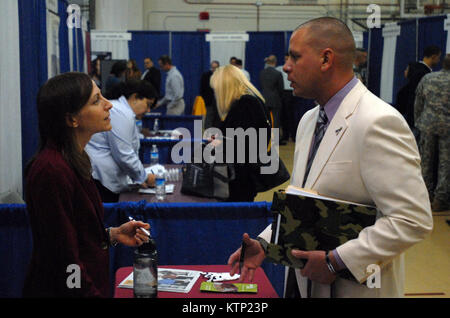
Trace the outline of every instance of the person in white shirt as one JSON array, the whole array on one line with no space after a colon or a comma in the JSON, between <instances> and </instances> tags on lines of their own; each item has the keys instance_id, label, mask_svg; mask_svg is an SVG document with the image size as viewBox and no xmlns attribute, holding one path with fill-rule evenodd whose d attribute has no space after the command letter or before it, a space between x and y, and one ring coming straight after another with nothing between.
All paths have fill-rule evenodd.
<instances>
[{"instance_id":1,"label":"person in white shirt","mask_svg":"<svg viewBox=\"0 0 450 318\"><path fill-rule=\"evenodd\" d=\"M162 99L157 102L156 108L167 104L167 115L183 115L185 108L185 103L183 98L184 94L184 82L183 77L176 67L172 65L172 61L170 57L166 55L159 57L158 62L161 70L167 72L167 76L165 86L165 95Z\"/></svg>"},{"instance_id":2,"label":"person in white shirt","mask_svg":"<svg viewBox=\"0 0 450 318\"><path fill-rule=\"evenodd\" d=\"M135 183L141 184L142 187L146 188L150 186L154 186L155 178L154 174L147 174L139 158L140 140L135 118L139 118L149 110L149 106L153 103L156 98L156 92L152 85L146 81L140 80L131 80L121 84L112 92L107 96L111 101L113 107L110 111L110 115L112 130L110 131L94 134L85 149L89 156L92 164L93 169L92 174L100 193L103 202L118 202L120 193L128 188L128 176Z\"/></svg>"}]
</instances>

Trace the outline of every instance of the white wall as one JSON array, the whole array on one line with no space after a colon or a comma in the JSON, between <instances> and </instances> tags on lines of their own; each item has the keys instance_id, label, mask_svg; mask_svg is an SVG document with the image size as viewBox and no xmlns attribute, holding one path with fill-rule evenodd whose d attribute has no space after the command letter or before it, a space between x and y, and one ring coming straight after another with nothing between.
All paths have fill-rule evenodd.
<instances>
[{"instance_id":1,"label":"white wall","mask_svg":"<svg viewBox=\"0 0 450 318\"><path fill-rule=\"evenodd\" d=\"M96 29L112 31L139 30L182 31L195 31L199 29L209 29L214 32L227 31L290 31L294 29L300 24L312 18L322 16L333 16L344 20L352 30L363 31L361 27L351 21L351 18L358 18L360 24L365 24L365 21L370 14L366 10L371 3L380 5L382 17L387 18L399 11L398 0L268 0L95 0L96 12ZM201 21L198 14L203 11L207 11L210 15L209 21ZM256 6L258 2L263 4L259 8L259 14ZM292 4L303 4L301 6Z\"/></svg>"},{"instance_id":2,"label":"white wall","mask_svg":"<svg viewBox=\"0 0 450 318\"><path fill-rule=\"evenodd\" d=\"M0 43L2 43L0 58L0 195L9 192L14 192L22 196L22 162L21 139L20 71L19 38L18 5L16 0L0 0Z\"/></svg>"},{"instance_id":3,"label":"white wall","mask_svg":"<svg viewBox=\"0 0 450 318\"><path fill-rule=\"evenodd\" d=\"M95 11L96 17L95 24L96 30L120 31L137 30L144 30L143 19L143 0L95 0Z\"/></svg>"},{"instance_id":4,"label":"white wall","mask_svg":"<svg viewBox=\"0 0 450 318\"><path fill-rule=\"evenodd\" d=\"M225 2L256 3L256 1L212 1L208 4L188 4L181 0L144 0L144 28L154 30L187 31L193 31L206 28L212 31L257 31L292 30L302 22L307 20L314 16L321 16L326 14L326 9L318 7L278 6L266 6L266 4L273 3L283 3L288 4L289 1L283 0L267 0L263 1L264 5L260 7L259 14L259 27L258 24L258 11L256 5L218 5L214 3ZM199 21L199 13L206 10L210 15L209 21Z\"/></svg>"}]
</instances>

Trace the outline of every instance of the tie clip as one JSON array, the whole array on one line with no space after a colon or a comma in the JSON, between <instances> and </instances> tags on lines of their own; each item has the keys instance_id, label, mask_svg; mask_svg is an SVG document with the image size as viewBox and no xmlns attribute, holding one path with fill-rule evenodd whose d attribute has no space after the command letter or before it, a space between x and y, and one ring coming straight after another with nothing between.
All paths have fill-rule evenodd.
<instances>
[{"instance_id":1,"label":"tie clip","mask_svg":"<svg viewBox=\"0 0 450 318\"><path fill-rule=\"evenodd\" d=\"M335 131L337 137L338 133L339 134L343 127L341 127Z\"/></svg>"}]
</instances>

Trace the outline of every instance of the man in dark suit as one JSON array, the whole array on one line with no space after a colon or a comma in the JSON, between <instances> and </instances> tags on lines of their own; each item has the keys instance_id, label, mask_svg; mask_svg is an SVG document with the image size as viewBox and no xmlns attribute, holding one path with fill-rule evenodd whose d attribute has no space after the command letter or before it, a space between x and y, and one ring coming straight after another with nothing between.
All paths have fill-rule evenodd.
<instances>
[{"instance_id":1,"label":"man in dark suit","mask_svg":"<svg viewBox=\"0 0 450 318\"><path fill-rule=\"evenodd\" d=\"M161 74L160 70L155 67L153 62L151 58L148 57L144 59L144 65L146 70L143 74L141 78L143 80L149 81L153 86L156 90L158 95L158 99L161 95Z\"/></svg>"},{"instance_id":2,"label":"man in dark suit","mask_svg":"<svg viewBox=\"0 0 450 318\"><path fill-rule=\"evenodd\" d=\"M410 127L414 131L414 106L415 92L418 85L421 79L427 74L431 72L433 68L439 64L441 55L441 49L438 47L433 45L425 48L424 52L424 56L422 61L409 64L408 69L407 77L409 81L407 85L407 92L405 97L400 96L400 100L396 102L403 105L399 106L403 111L402 113ZM417 137L417 132L414 132Z\"/></svg>"},{"instance_id":3,"label":"man in dark suit","mask_svg":"<svg viewBox=\"0 0 450 318\"><path fill-rule=\"evenodd\" d=\"M204 99L206 110L205 127L203 128L207 129L211 127L219 127L220 119L217 109L214 92L210 85L210 79L215 70L220 66L219 61L212 61L210 70L202 74L200 86L200 95Z\"/></svg>"},{"instance_id":4,"label":"man in dark suit","mask_svg":"<svg viewBox=\"0 0 450 318\"><path fill-rule=\"evenodd\" d=\"M282 96L284 88L284 84L282 74L277 70L275 68L277 64L277 59L275 55L271 55L265 59L265 68L260 73L260 83L262 91L263 96L266 102L268 109L272 112L273 118L273 128L280 128L280 120L282 104ZM280 146L287 143L284 141L280 141Z\"/></svg>"}]
</instances>

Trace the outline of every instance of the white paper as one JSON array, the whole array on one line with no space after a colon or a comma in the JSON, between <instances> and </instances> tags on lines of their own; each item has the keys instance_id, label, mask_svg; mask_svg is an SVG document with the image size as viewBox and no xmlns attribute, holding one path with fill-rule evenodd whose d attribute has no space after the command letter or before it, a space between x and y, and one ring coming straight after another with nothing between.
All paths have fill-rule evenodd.
<instances>
[{"instance_id":1,"label":"white paper","mask_svg":"<svg viewBox=\"0 0 450 318\"><path fill-rule=\"evenodd\" d=\"M178 269L162 268L158 268L158 291L175 292L184 293L188 293L192 288L195 283L200 276L201 271L182 270ZM133 289L133 271L117 286L120 288Z\"/></svg>"},{"instance_id":2,"label":"white paper","mask_svg":"<svg viewBox=\"0 0 450 318\"><path fill-rule=\"evenodd\" d=\"M373 207L373 206L361 204L359 203L349 201L341 200L334 198L321 195L314 191L301 188L290 185L289 185L286 190L286 194L299 195L312 198L325 200L343 203L369 207Z\"/></svg>"},{"instance_id":3,"label":"white paper","mask_svg":"<svg viewBox=\"0 0 450 318\"><path fill-rule=\"evenodd\" d=\"M236 274L232 276L231 276L229 272L222 272L224 273L216 272L202 272L201 274L206 278L208 279L208 282L212 282L229 281L235 280L240 278L240 274Z\"/></svg>"}]
</instances>

